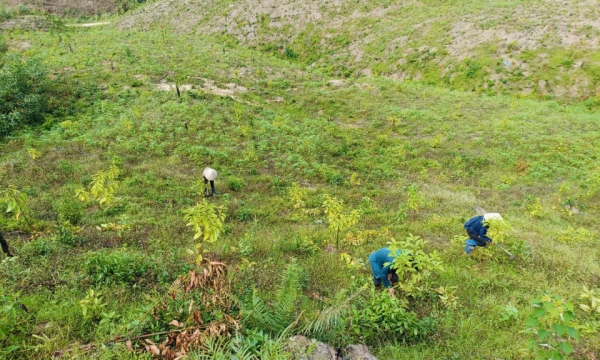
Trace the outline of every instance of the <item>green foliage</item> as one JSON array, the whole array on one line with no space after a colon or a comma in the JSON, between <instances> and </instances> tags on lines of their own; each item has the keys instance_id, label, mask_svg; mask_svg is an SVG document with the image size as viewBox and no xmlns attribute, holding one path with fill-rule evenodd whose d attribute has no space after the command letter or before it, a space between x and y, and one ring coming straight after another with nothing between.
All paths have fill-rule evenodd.
<instances>
[{"instance_id":1,"label":"green foliage","mask_svg":"<svg viewBox=\"0 0 600 360\"><path fill-rule=\"evenodd\" d=\"M107 170L101 170L92 176L92 180L90 184L90 190L88 192L83 189L76 190L76 197L80 200L86 202L92 199L97 202L100 207L109 208L114 205L114 203L120 199L114 195L118 187L117 179L120 173L120 171L116 164L112 164Z\"/></svg>"},{"instance_id":2,"label":"green foliage","mask_svg":"<svg viewBox=\"0 0 600 360\"><path fill-rule=\"evenodd\" d=\"M534 197L528 196L526 199L526 210L531 219L532 223L534 219L537 219L542 218L544 214L542 205L539 197Z\"/></svg>"},{"instance_id":3,"label":"green foliage","mask_svg":"<svg viewBox=\"0 0 600 360\"><path fill-rule=\"evenodd\" d=\"M414 220L416 214L419 210L425 199L421 193L418 186L415 184L411 184L406 186L404 190L407 196L406 206L412 211L412 219Z\"/></svg>"},{"instance_id":4,"label":"green foliage","mask_svg":"<svg viewBox=\"0 0 600 360\"><path fill-rule=\"evenodd\" d=\"M63 244L67 245L72 246L76 245L79 240L78 235L81 229L77 227L72 225L67 221L59 221L56 225L56 232L53 239Z\"/></svg>"},{"instance_id":5,"label":"green foliage","mask_svg":"<svg viewBox=\"0 0 600 360\"><path fill-rule=\"evenodd\" d=\"M396 286L408 295L416 295L422 293L426 290L425 286L432 276L438 272L442 271L442 262L440 257L436 251L429 253L425 252L425 242L421 237L410 234L405 238L401 240L393 239L387 244L394 259L390 267L396 270L400 280ZM395 255L399 249L402 253Z\"/></svg>"},{"instance_id":6,"label":"green foliage","mask_svg":"<svg viewBox=\"0 0 600 360\"><path fill-rule=\"evenodd\" d=\"M48 106L48 92L50 84L47 75L47 71L39 60L32 58L23 60L19 55L13 54L4 55L0 64L0 136L5 136L10 134L15 130L24 126L37 124L42 122L46 113L50 110Z\"/></svg>"},{"instance_id":7,"label":"green foliage","mask_svg":"<svg viewBox=\"0 0 600 360\"><path fill-rule=\"evenodd\" d=\"M545 294L545 295L532 301L531 304L534 308L534 313L527 319L527 331L532 333L536 336L528 341L527 350L539 360L546 359L564 359L570 355L573 351L572 339L576 341L580 338L576 325L573 304L564 300L559 296L551 294Z\"/></svg>"},{"instance_id":8,"label":"green foliage","mask_svg":"<svg viewBox=\"0 0 600 360\"><path fill-rule=\"evenodd\" d=\"M244 186L243 179L236 177L229 177L227 181L227 185L230 190L238 192L241 191Z\"/></svg>"},{"instance_id":9,"label":"green foliage","mask_svg":"<svg viewBox=\"0 0 600 360\"><path fill-rule=\"evenodd\" d=\"M211 336L207 341L202 344L201 350L195 358L208 360L211 359L226 359L249 360L263 359L284 360L289 358L285 347L287 339L282 337L273 337L268 333L261 330L255 330L249 329L244 334L238 332L231 338L215 336Z\"/></svg>"},{"instance_id":10,"label":"green foliage","mask_svg":"<svg viewBox=\"0 0 600 360\"><path fill-rule=\"evenodd\" d=\"M27 221L30 213L30 210L26 203L27 199L27 194L19 190L13 186L9 186L8 188L0 190L0 201L6 208L6 213L12 213L17 221L22 217Z\"/></svg>"},{"instance_id":11,"label":"green foliage","mask_svg":"<svg viewBox=\"0 0 600 360\"><path fill-rule=\"evenodd\" d=\"M94 321L83 322L79 301L85 297L92 277L81 275L86 252L127 242L130 251L165 264L166 277L173 279L195 267L185 258L186 244L181 210L196 204L191 186L197 178L193 163L215 161L230 174L241 174L252 189L210 199L216 207L231 201L224 211L239 220L225 225L217 241L201 249L204 256L226 262L245 302L255 286L270 312L274 303L272 290L287 259L295 255L309 277L304 294L298 297L295 315L303 314L295 331L324 311L320 329L311 334L337 347L362 340L352 337L350 309L361 310L367 302L357 297L349 304L345 302L355 291L340 293L354 277L365 281L370 269L364 267L369 253L382 246L392 235L419 234L428 240L426 251L437 250L446 270L423 281L405 309L423 316L434 311L440 315L440 330L425 343L410 347L394 336L371 340L377 358L517 358L522 318L500 321L507 300L518 304L546 287L565 297L584 284L594 284L600 273L593 242L583 241L572 247L553 242L568 226L598 233L597 106L534 100L552 85L558 97L576 90L564 85L577 80L579 89L586 91L585 79L572 77L596 65L577 54L552 57L557 48L546 47L549 69L537 80L535 66L547 66L541 52L531 51L527 79L516 81L516 64L506 67L481 55L481 48L474 49L473 78L467 78L467 64L446 63L444 53L451 39L434 35L455 33L450 22L429 22L430 12L464 10L466 2L437 2L434 7L388 2L364 2L364 14L385 11L380 27L390 27L399 13L415 15L407 21L427 25L421 33L437 40L436 49L416 50L425 45L417 32L392 32L399 40L356 44L364 54L357 62L348 52L336 59L338 49L352 34L325 36L309 27L303 42L275 42L278 59L219 37L219 41L201 34L172 34L168 27L126 32L115 26L65 30L3 32L13 48L28 43L24 55L42 57L58 83L68 81L80 98L71 98L74 108L47 116L44 126L6 138L1 147L1 185L18 184L32 210L32 235L5 218L3 232L19 257L0 266L0 289L22 290L19 300L29 308L31 331L22 336L13 358L49 358L57 350L74 357L108 358L136 357L122 346L99 346L80 355L70 344L102 343L113 338L114 325L125 335L167 289L162 285L137 286L147 278L139 277L134 286L97 282L107 306ZM471 204L480 202L511 215L513 231L502 240L510 249L527 244L535 253L535 262L505 262L506 256L494 247L479 248L496 258L490 261L464 256L464 220ZM123 176L114 195L123 195L127 205L96 211L97 202L78 204L88 212L76 223L80 210L61 209L66 188L82 177L86 192L93 173L110 165L101 163L116 154L124 158ZM334 235L313 216L326 192L345 202L341 213L360 210L360 225L340 232L343 252L327 253L321 245ZM168 321L188 318L190 295L159 315L160 324L150 311L132 336L171 330ZM60 220L87 227L75 249L48 238L52 228L51 202ZM381 66L371 67L373 74L402 75L403 82L383 76L348 78L338 85L318 70L324 48L332 75L357 74L373 62L369 48L382 55ZM489 71L499 78L485 96L421 85L410 74L421 74L421 81L461 89L480 89ZM524 82L536 84L542 80L552 80L525 99L492 95L492 91L515 93ZM519 0L496 6L467 2L476 11L518 9L528 4ZM559 73L553 67L565 58L586 60L582 69ZM192 92L158 91L155 87L163 80L193 86ZM402 185L415 184L424 201L410 208ZM270 331L252 337L246 325L243 344L277 341ZM599 342L592 336L581 339L580 354L599 352ZM531 204L555 204L533 218L523 193L532 194ZM235 309L202 311L203 320L237 315ZM580 334L597 331L597 314L582 313L586 323ZM284 43L298 54L295 64L280 59ZM117 236L125 229L116 214L128 215L132 228L124 240ZM373 20L360 12L349 20L360 27ZM575 205L585 213L567 218L563 204ZM300 196L289 202L287 196L294 180ZM567 181L571 187L555 201L553 194ZM355 4L345 1L339 11L343 16ZM212 306L194 294L197 307ZM233 92L232 97L213 94L220 89ZM493 20L508 26L511 20L499 16ZM389 235L370 233L384 227L389 228ZM456 234L461 235L450 248L446 242ZM494 327L498 331L481 331L482 325ZM103 91L90 91L88 83L94 84ZM249 91L237 93L233 84ZM502 43L489 45L502 51Z\"/></svg>"},{"instance_id":12,"label":"green foliage","mask_svg":"<svg viewBox=\"0 0 600 360\"><path fill-rule=\"evenodd\" d=\"M20 348L22 338L28 331L27 326L29 316L20 303L18 299L20 295L19 293L10 294L8 289L6 289L0 286L0 355L7 356Z\"/></svg>"},{"instance_id":13,"label":"green foliage","mask_svg":"<svg viewBox=\"0 0 600 360\"><path fill-rule=\"evenodd\" d=\"M70 197L63 197L55 206L55 211L57 212L58 216L61 221L67 221L72 224L76 225L80 223L84 215L84 209L81 202L74 199Z\"/></svg>"},{"instance_id":14,"label":"green foliage","mask_svg":"<svg viewBox=\"0 0 600 360\"><path fill-rule=\"evenodd\" d=\"M583 291L578 298L586 303L580 303L579 306L582 310L588 313L595 313L600 316L600 290L588 289L585 285Z\"/></svg>"},{"instance_id":15,"label":"green foliage","mask_svg":"<svg viewBox=\"0 0 600 360\"><path fill-rule=\"evenodd\" d=\"M8 45L4 37L0 36L0 59L2 55L8 51ZM3 16L1 15L2 9L0 9L0 18Z\"/></svg>"},{"instance_id":16,"label":"green foliage","mask_svg":"<svg viewBox=\"0 0 600 360\"><path fill-rule=\"evenodd\" d=\"M336 248L339 248L339 233L344 230L357 223L360 216L360 210L356 209L344 215L344 201L330 196L326 194L322 206L328 217L329 228L335 233Z\"/></svg>"},{"instance_id":17,"label":"green foliage","mask_svg":"<svg viewBox=\"0 0 600 360\"><path fill-rule=\"evenodd\" d=\"M350 334L357 340L370 346L376 346L381 345L387 340L393 339L399 342L407 342L422 338L432 332L435 327L436 322L434 318L425 318L420 320L415 313L408 311L405 305L407 304L395 297L391 296L386 291L377 291L371 288L366 304L362 307L354 308L351 313L350 320Z\"/></svg>"},{"instance_id":18,"label":"green foliage","mask_svg":"<svg viewBox=\"0 0 600 360\"><path fill-rule=\"evenodd\" d=\"M144 255L140 253L125 249L117 250L102 250L88 254L84 263L84 267L88 275L97 283L127 283L131 284L139 281L143 279L147 281L152 280L152 276L155 275L156 265Z\"/></svg>"},{"instance_id":19,"label":"green foliage","mask_svg":"<svg viewBox=\"0 0 600 360\"><path fill-rule=\"evenodd\" d=\"M184 219L188 222L185 226L192 226L195 233L194 236L194 240L202 239L197 243L195 244L196 252L196 263L200 264L203 258L202 253L203 252L202 243L205 242L214 243L220 236L223 232L223 223L226 217L226 214L222 208L218 208L213 204L209 203L205 198L201 202L190 208L184 210Z\"/></svg>"},{"instance_id":20,"label":"green foliage","mask_svg":"<svg viewBox=\"0 0 600 360\"><path fill-rule=\"evenodd\" d=\"M517 308L514 305L510 304L505 306L501 309L500 320L503 324L510 324L516 322L518 318L519 312Z\"/></svg>"},{"instance_id":21,"label":"green foliage","mask_svg":"<svg viewBox=\"0 0 600 360\"><path fill-rule=\"evenodd\" d=\"M103 302L102 293L99 291L95 291L91 288L87 293L85 298L80 301L79 305L81 308L84 319L94 319L99 318L103 308L107 305Z\"/></svg>"},{"instance_id":22,"label":"green foliage","mask_svg":"<svg viewBox=\"0 0 600 360\"><path fill-rule=\"evenodd\" d=\"M596 237L595 233L587 229L580 227L576 229L568 225L567 229L560 232L557 237L557 241L566 244L576 244L588 242L593 242Z\"/></svg>"},{"instance_id":23,"label":"green foliage","mask_svg":"<svg viewBox=\"0 0 600 360\"><path fill-rule=\"evenodd\" d=\"M326 338L330 343L340 339L335 339L335 335L347 332L348 328L351 323L351 315L352 311L361 306L365 291L364 287L357 289L344 289L337 293L331 302L330 306L317 313L316 317L304 325L303 333L322 338Z\"/></svg>"},{"instance_id":24,"label":"green foliage","mask_svg":"<svg viewBox=\"0 0 600 360\"><path fill-rule=\"evenodd\" d=\"M265 300L259 294L257 289L253 289L252 295L249 301L243 304L242 309L242 314L244 322L249 326L275 334L279 335L294 324L297 316L298 300L301 294L303 278L304 278L304 269L300 267L293 261L287 265L281 276L280 282L274 295L269 297L272 301Z\"/></svg>"}]
</instances>

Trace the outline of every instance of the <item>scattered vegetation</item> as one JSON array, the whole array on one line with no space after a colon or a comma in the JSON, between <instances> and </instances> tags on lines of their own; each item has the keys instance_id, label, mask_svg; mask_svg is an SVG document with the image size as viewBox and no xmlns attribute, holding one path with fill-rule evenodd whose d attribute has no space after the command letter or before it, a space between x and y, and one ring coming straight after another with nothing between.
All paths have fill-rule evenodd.
<instances>
[{"instance_id":1,"label":"scattered vegetation","mask_svg":"<svg viewBox=\"0 0 600 360\"><path fill-rule=\"evenodd\" d=\"M337 50L353 45L352 37L341 29L326 39L308 29L286 45L266 44L252 48L223 36L181 35L166 24L142 32L95 27L85 28L56 27L49 31L5 31L1 73L15 85L14 73L24 82L15 88L0 81L1 115L17 122L3 122L0 168L0 225L15 258L0 257L0 350L5 357L43 359L53 356L119 358L124 357L269 358L285 357L287 337L301 333L339 347L360 342L385 359L502 358L537 357L588 359L600 352L597 280L600 276L597 242L600 179L597 162L597 110L586 98L563 104L541 96L514 96L525 75L483 55L448 63L450 76L443 75L444 46L423 48L422 34L399 33L413 49L380 47L390 39L374 40L355 66ZM505 222L491 222L489 235L517 257L511 262L495 245L476 249L471 257L464 255L464 222L473 216L473 204L504 215ZM403 251L392 263L401 278L395 296L372 288L368 254L386 245ZM548 52L548 77L554 77L588 54ZM199 199L201 170L208 165L220 171L217 196ZM497 71L507 82L503 91L482 91L482 81ZM411 11L419 23L451 3ZM392 19L397 5L379 1L363 5L366 12L389 8ZM423 74L401 80L378 76L402 70ZM431 42L448 31L443 21L430 29ZM537 57L518 43L509 48L516 56ZM353 76L369 65L371 77ZM268 33L270 18L258 18ZM390 54L377 60L367 54ZM486 5L470 4L483 12Z\"/></svg>"}]
</instances>

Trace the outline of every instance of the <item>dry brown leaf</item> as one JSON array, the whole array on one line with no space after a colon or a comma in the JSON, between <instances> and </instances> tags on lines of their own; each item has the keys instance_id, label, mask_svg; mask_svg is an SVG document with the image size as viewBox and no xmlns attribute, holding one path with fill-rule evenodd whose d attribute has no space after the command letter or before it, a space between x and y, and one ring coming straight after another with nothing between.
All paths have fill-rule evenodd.
<instances>
[{"instance_id":1,"label":"dry brown leaf","mask_svg":"<svg viewBox=\"0 0 600 360\"><path fill-rule=\"evenodd\" d=\"M183 325L184 324L176 320L173 320L168 324L176 327L182 327Z\"/></svg>"},{"instance_id":2,"label":"dry brown leaf","mask_svg":"<svg viewBox=\"0 0 600 360\"><path fill-rule=\"evenodd\" d=\"M155 345L151 345L150 348L150 352L155 355L160 355L160 350Z\"/></svg>"}]
</instances>

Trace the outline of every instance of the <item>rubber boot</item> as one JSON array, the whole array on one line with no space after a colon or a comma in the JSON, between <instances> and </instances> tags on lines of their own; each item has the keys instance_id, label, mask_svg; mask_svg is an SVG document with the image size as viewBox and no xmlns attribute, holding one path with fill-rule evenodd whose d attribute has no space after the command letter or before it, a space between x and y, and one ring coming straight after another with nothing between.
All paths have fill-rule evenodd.
<instances>
[{"instance_id":1,"label":"rubber boot","mask_svg":"<svg viewBox=\"0 0 600 360\"><path fill-rule=\"evenodd\" d=\"M470 255L472 251L476 248L477 244L474 240L470 239L469 239L465 241L465 252L469 255Z\"/></svg>"}]
</instances>

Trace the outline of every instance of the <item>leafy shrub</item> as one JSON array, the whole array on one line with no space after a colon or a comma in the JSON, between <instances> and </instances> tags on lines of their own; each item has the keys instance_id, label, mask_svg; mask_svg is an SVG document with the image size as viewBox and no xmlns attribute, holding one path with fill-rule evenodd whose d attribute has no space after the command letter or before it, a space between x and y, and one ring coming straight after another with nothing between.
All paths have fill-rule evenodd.
<instances>
[{"instance_id":1,"label":"leafy shrub","mask_svg":"<svg viewBox=\"0 0 600 360\"><path fill-rule=\"evenodd\" d=\"M0 54L2 54L8 51L8 44L7 44L5 39L1 37L0 38ZM2 16L0 12L0 14L0 19Z\"/></svg>"},{"instance_id":2,"label":"leafy shrub","mask_svg":"<svg viewBox=\"0 0 600 360\"><path fill-rule=\"evenodd\" d=\"M50 254L53 250L50 242L44 238L40 238L24 244L21 250L21 253L26 254L30 254L35 257L42 256L46 256Z\"/></svg>"},{"instance_id":3,"label":"leafy shrub","mask_svg":"<svg viewBox=\"0 0 600 360\"><path fill-rule=\"evenodd\" d=\"M50 84L47 75L47 71L40 61L32 58L24 60L18 55L9 53L5 55L0 66L0 136L5 136L9 134L13 131L23 126L32 125L42 122L46 113L50 110L48 104L48 90Z\"/></svg>"},{"instance_id":4,"label":"leafy shrub","mask_svg":"<svg viewBox=\"0 0 600 360\"><path fill-rule=\"evenodd\" d=\"M61 200L55 207L55 211L57 212L59 219L63 221L67 221L75 225L79 224L84 215L84 211L83 207L81 203L75 199L70 197L66 197Z\"/></svg>"},{"instance_id":5,"label":"leafy shrub","mask_svg":"<svg viewBox=\"0 0 600 360\"><path fill-rule=\"evenodd\" d=\"M78 240L77 234L80 229L72 225L67 221L57 222L57 231L54 236L54 240L66 245L73 246L77 244Z\"/></svg>"},{"instance_id":6,"label":"leafy shrub","mask_svg":"<svg viewBox=\"0 0 600 360\"><path fill-rule=\"evenodd\" d=\"M125 249L113 251L103 250L89 254L84 264L87 273L93 278L96 283L104 282L105 283L133 283L137 281L141 278L147 276L149 272L154 272L157 266L143 254L137 253Z\"/></svg>"},{"instance_id":7,"label":"leafy shrub","mask_svg":"<svg viewBox=\"0 0 600 360\"><path fill-rule=\"evenodd\" d=\"M595 235L593 232L586 229L582 227L576 229L570 226L568 226L566 230L563 231L558 235L557 240L558 241L565 244L575 244L583 242L591 242L595 240Z\"/></svg>"},{"instance_id":8,"label":"leafy shrub","mask_svg":"<svg viewBox=\"0 0 600 360\"><path fill-rule=\"evenodd\" d=\"M380 345L383 341L390 340L401 340L408 341L415 340L428 334L434 329L436 321L430 317L420 320L415 313L411 312L406 309L406 304L397 298L389 295L388 292L371 289L370 295L365 305L361 307L355 307L351 313L351 334L359 341L372 345Z\"/></svg>"},{"instance_id":9,"label":"leafy shrub","mask_svg":"<svg viewBox=\"0 0 600 360\"><path fill-rule=\"evenodd\" d=\"M550 294L547 294L532 301L531 305L536 309L527 321L527 331L531 332L534 336L528 342L527 351L530 355L534 355L536 359L565 359L573 351L573 347L570 341L579 339L578 330L575 328L579 325L575 323L574 307L572 303L566 301L559 296Z\"/></svg>"},{"instance_id":10,"label":"leafy shrub","mask_svg":"<svg viewBox=\"0 0 600 360\"><path fill-rule=\"evenodd\" d=\"M185 225L193 227L195 234L193 239L199 241L195 244L196 254L196 263L201 264L203 257L203 242L207 241L210 243L214 243L220 236L223 232L223 225L226 215L222 207L217 207L213 204L209 203L205 198L203 201L198 203L194 206L184 210L184 218L188 223ZM193 255L194 252L190 250Z\"/></svg>"},{"instance_id":11,"label":"leafy shrub","mask_svg":"<svg viewBox=\"0 0 600 360\"><path fill-rule=\"evenodd\" d=\"M239 178L235 177L230 177L227 182L227 184L228 188L232 191L241 191L243 187L243 180Z\"/></svg>"},{"instance_id":12,"label":"leafy shrub","mask_svg":"<svg viewBox=\"0 0 600 360\"><path fill-rule=\"evenodd\" d=\"M19 294L9 294L5 292L7 290L3 287L0 287L0 357L4 358L4 355L7 355L19 349L20 348L19 344L22 336L26 332L27 318L27 313L20 305L18 301Z\"/></svg>"},{"instance_id":13,"label":"leafy shrub","mask_svg":"<svg viewBox=\"0 0 600 360\"><path fill-rule=\"evenodd\" d=\"M391 268L395 269L400 279L398 287L403 290L406 294L413 295L420 293L423 289L424 285L431 277L434 273L442 270L442 262L439 256L435 250L429 254L424 251L425 241L418 236L414 236L410 233L406 238L398 241L393 239L389 244L390 251L395 255L398 250L402 250L400 254L394 257Z\"/></svg>"}]
</instances>

